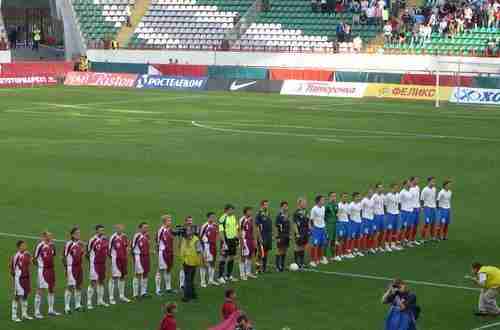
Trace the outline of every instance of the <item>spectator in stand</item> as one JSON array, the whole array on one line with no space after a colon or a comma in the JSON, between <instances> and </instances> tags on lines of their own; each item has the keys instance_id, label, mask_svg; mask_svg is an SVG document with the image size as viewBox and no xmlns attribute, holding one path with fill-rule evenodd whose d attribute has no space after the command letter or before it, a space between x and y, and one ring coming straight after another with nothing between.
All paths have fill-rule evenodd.
<instances>
[{"instance_id":1,"label":"spectator in stand","mask_svg":"<svg viewBox=\"0 0 500 330\"><path fill-rule=\"evenodd\" d=\"M368 25L369 24L371 25L375 23L376 15L376 10L375 6L369 6L366 11Z\"/></svg>"},{"instance_id":2,"label":"spectator in stand","mask_svg":"<svg viewBox=\"0 0 500 330\"><path fill-rule=\"evenodd\" d=\"M15 27L11 29L8 35L9 42L10 44L10 48L12 49L16 49L18 37L17 28L15 28Z\"/></svg>"},{"instance_id":3,"label":"spectator in stand","mask_svg":"<svg viewBox=\"0 0 500 330\"><path fill-rule=\"evenodd\" d=\"M7 43L3 37L0 40L0 50L6 50L7 48Z\"/></svg>"},{"instance_id":4,"label":"spectator in stand","mask_svg":"<svg viewBox=\"0 0 500 330\"><path fill-rule=\"evenodd\" d=\"M448 23L445 17L440 21L439 26L439 32L441 36L445 36L444 35L447 31Z\"/></svg>"},{"instance_id":5,"label":"spectator in stand","mask_svg":"<svg viewBox=\"0 0 500 330\"><path fill-rule=\"evenodd\" d=\"M362 50L362 44L363 42L360 36L358 34L353 40L353 50L357 53L361 52Z\"/></svg>"},{"instance_id":6,"label":"spectator in stand","mask_svg":"<svg viewBox=\"0 0 500 330\"><path fill-rule=\"evenodd\" d=\"M175 313L177 307L175 303L170 303L165 306L165 315L160 325L159 330L177 330L176 322L174 313Z\"/></svg>"},{"instance_id":7,"label":"spectator in stand","mask_svg":"<svg viewBox=\"0 0 500 330\"><path fill-rule=\"evenodd\" d=\"M351 30L351 26L348 24L344 22L343 26L344 34L344 42L351 42L352 40Z\"/></svg>"},{"instance_id":8,"label":"spectator in stand","mask_svg":"<svg viewBox=\"0 0 500 330\"><path fill-rule=\"evenodd\" d=\"M411 25L412 21L408 8L407 10L406 8L402 16L401 17L402 23L403 21L404 29L406 30L410 30Z\"/></svg>"},{"instance_id":9,"label":"spectator in stand","mask_svg":"<svg viewBox=\"0 0 500 330\"><path fill-rule=\"evenodd\" d=\"M311 0L311 7L312 11L316 13L317 12L319 12L319 6L320 8L319 0Z\"/></svg>"},{"instance_id":10,"label":"spectator in stand","mask_svg":"<svg viewBox=\"0 0 500 330\"><path fill-rule=\"evenodd\" d=\"M128 27L129 27L133 26L131 24L131 15L132 15L130 6L128 5L127 4L125 8L126 16L126 21L127 19L126 23Z\"/></svg>"},{"instance_id":11,"label":"spectator in stand","mask_svg":"<svg viewBox=\"0 0 500 330\"><path fill-rule=\"evenodd\" d=\"M321 10L322 13L327 13L328 11L327 0L320 0Z\"/></svg>"},{"instance_id":12,"label":"spectator in stand","mask_svg":"<svg viewBox=\"0 0 500 330\"><path fill-rule=\"evenodd\" d=\"M32 42L33 40L32 46L32 50L36 51L37 52L39 51L39 47L41 39L41 30L34 26L33 33L33 37Z\"/></svg>"},{"instance_id":13,"label":"spectator in stand","mask_svg":"<svg viewBox=\"0 0 500 330\"><path fill-rule=\"evenodd\" d=\"M338 0L335 5L335 12L338 13L342 13L344 10L343 2L340 0Z\"/></svg>"},{"instance_id":14,"label":"spectator in stand","mask_svg":"<svg viewBox=\"0 0 500 330\"><path fill-rule=\"evenodd\" d=\"M336 30L336 34L337 40L339 43L344 42L345 37L344 30L344 25L342 21L337 25Z\"/></svg>"},{"instance_id":15,"label":"spectator in stand","mask_svg":"<svg viewBox=\"0 0 500 330\"><path fill-rule=\"evenodd\" d=\"M232 314L238 311L238 308L236 302L236 295L235 290L230 288L225 291L225 298L224 303L221 309L221 313L222 317L223 320L227 320Z\"/></svg>"},{"instance_id":16,"label":"spectator in stand","mask_svg":"<svg viewBox=\"0 0 500 330\"><path fill-rule=\"evenodd\" d=\"M387 22L383 28L384 39L386 44L388 44L392 42L392 25L389 23L391 22Z\"/></svg>"}]
</instances>

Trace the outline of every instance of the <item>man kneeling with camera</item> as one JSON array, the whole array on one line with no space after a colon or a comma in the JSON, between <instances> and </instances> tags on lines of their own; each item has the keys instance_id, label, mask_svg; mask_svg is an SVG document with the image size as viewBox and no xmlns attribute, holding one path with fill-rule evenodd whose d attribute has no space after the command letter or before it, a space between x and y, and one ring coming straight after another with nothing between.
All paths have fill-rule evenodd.
<instances>
[{"instance_id":1,"label":"man kneeling with camera","mask_svg":"<svg viewBox=\"0 0 500 330\"><path fill-rule=\"evenodd\" d=\"M382 303L391 305L390 309L385 322L385 330L416 330L416 321L420 313L420 308L417 304L417 299L414 293L410 292L406 284L401 279L395 279L382 298Z\"/></svg>"}]
</instances>

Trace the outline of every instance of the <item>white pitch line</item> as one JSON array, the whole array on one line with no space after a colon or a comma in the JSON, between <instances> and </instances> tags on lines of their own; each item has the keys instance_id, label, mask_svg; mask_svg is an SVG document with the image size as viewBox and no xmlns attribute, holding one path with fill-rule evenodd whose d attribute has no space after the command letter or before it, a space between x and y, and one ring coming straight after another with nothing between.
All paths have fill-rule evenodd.
<instances>
[{"instance_id":1,"label":"white pitch line","mask_svg":"<svg viewBox=\"0 0 500 330\"><path fill-rule=\"evenodd\" d=\"M29 235L18 234L10 233L6 233L0 232L0 237L18 238L23 239L36 240L40 240L40 237ZM64 243L65 241L64 240L60 240L54 239L55 243L56 242Z\"/></svg>"},{"instance_id":2,"label":"white pitch line","mask_svg":"<svg viewBox=\"0 0 500 330\"><path fill-rule=\"evenodd\" d=\"M306 271L317 273L330 275L334 275L344 277L358 278L375 280L386 281L393 281L395 278L384 277L369 275L340 272L313 270L311 269ZM471 287L461 286L441 283L437 283L424 281L408 280L404 280L404 282L413 284L445 288L459 289L473 291L480 291L480 289Z\"/></svg>"},{"instance_id":3,"label":"white pitch line","mask_svg":"<svg viewBox=\"0 0 500 330\"><path fill-rule=\"evenodd\" d=\"M487 325L472 329L473 330L478 330L490 328L496 327L500 327L500 322L495 322L497 323L487 324Z\"/></svg>"},{"instance_id":4,"label":"white pitch line","mask_svg":"<svg viewBox=\"0 0 500 330\"><path fill-rule=\"evenodd\" d=\"M335 142L340 143L344 142L343 140L334 138L337 136L325 136L305 134L298 134L282 132L257 131L249 130L228 129L209 126L200 124L195 121L191 121L191 124L196 127L215 131L235 133L251 134L260 135L286 136L299 137L320 138L327 139L331 142Z\"/></svg>"}]
</instances>

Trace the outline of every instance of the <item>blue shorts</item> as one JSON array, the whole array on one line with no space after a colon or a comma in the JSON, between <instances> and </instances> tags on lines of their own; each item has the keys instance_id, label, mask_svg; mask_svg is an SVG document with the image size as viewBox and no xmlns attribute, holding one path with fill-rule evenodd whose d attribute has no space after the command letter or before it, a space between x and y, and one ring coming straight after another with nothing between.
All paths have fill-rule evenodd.
<instances>
[{"instance_id":1,"label":"blue shorts","mask_svg":"<svg viewBox=\"0 0 500 330\"><path fill-rule=\"evenodd\" d=\"M411 211L404 211L402 210L400 214L401 222L401 227L405 229L412 225L413 221L413 212Z\"/></svg>"},{"instance_id":2,"label":"blue shorts","mask_svg":"<svg viewBox=\"0 0 500 330\"><path fill-rule=\"evenodd\" d=\"M362 221L361 223L350 221L349 224L350 230L350 235L352 239L357 239L361 237L362 233Z\"/></svg>"},{"instance_id":3,"label":"blue shorts","mask_svg":"<svg viewBox=\"0 0 500 330\"><path fill-rule=\"evenodd\" d=\"M424 214L425 224L430 225L431 225L435 224L436 220L436 209L434 208L424 207Z\"/></svg>"},{"instance_id":4,"label":"blue shorts","mask_svg":"<svg viewBox=\"0 0 500 330\"><path fill-rule=\"evenodd\" d=\"M327 244L328 240L326 230L327 229L323 228L313 227L311 234L311 244L314 246L324 246Z\"/></svg>"},{"instance_id":5,"label":"blue shorts","mask_svg":"<svg viewBox=\"0 0 500 330\"><path fill-rule=\"evenodd\" d=\"M439 220L440 224L447 225L451 223L451 210L449 209L439 208L438 210L439 216Z\"/></svg>"},{"instance_id":6,"label":"blue shorts","mask_svg":"<svg viewBox=\"0 0 500 330\"><path fill-rule=\"evenodd\" d=\"M389 230L394 231L398 231L400 228L399 217L400 216L396 214L392 214L388 213L387 215L386 213L386 229Z\"/></svg>"},{"instance_id":7,"label":"blue shorts","mask_svg":"<svg viewBox=\"0 0 500 330\"><path fill-rule=\"evenodd\" d=\"M414 208L413 213L413 226L418 226L420 223L420 208L416 207L418 208Z\"/></svg>"},{"instance_id":8,"label":"blue shorts","mask_svg":"<svg viewBox=\"0 0 500 330\"><path fill-rule=\"evenodd\" d=\"M338 238L348 238L350 234L349 231L349 222L341 221L337 221L336 226L336 233Z\"/></svg>"},{"instance_id":9,"label":"blue shorts","mask_svg":"<svg viewBox=\"0 0 500 330\"><path fill-rule=\"evenodd\" d=\"M376 231L379 232L385 231L385 222L384 215L375 215L374 221L376 226Z\"/></svg>"},{"instance_id":10,"label":"blue shorts","mask_svg":"<svg viewBox=\"0 0 500 330\"><path fill-rule=\"evenodd\" d=\"M376 231L377 228L374 220L372 219L363 218L362 223L362 231L363 235L369 235L367 236L373 235Z\"/></svg>"}]
</instances>

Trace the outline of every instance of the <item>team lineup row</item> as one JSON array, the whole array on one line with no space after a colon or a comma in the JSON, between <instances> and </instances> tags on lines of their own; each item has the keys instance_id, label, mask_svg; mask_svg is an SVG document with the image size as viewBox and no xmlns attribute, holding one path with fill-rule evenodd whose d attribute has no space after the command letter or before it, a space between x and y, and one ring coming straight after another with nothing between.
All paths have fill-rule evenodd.
<instances>
[{"instance_id":1,"label":"team lineup row","mask_svg":"<svg viewBox=\"0 0 500 330\"><path fill-rule=\"evenodd\" d=\"M320 195L315 198L315 204L309 211L306 198L299 198L291 220L287 202L281 202L279 211L273 223L267 199L262 201L259 210L254 214L252 207L245 207L241 218L237 220L234 206L228 204L219 218L213 212L207 213L207 221L199 228L193 224L193 217L187 217L183 226L174 227L171 215L162 216L162 223L155 236L155 253L158 259L158 268L155 276L156 294L160 295L164 292L173 292L171 275L174 264L175 243L194 233L200 238L196 249L201 256L202 263L200 268L201 286L224 284L229 281L238 281L233 275L234 260L239 249L241 259L239 265L241 281L257 277L257 273L267 273L269 253L276 242L276 271L284 271L286 256L292 237L295 242L294 253L295 267L301 269L306 268L305 255L309 249L311 267L329 263L327 255L331 251L330 261L340 261L345 258L361 257L368 253L389 252L402 249L406 246L418 246L429 240L447 239L448 229L451 219L451 181L444 181L442 189L437 193L435 177L428 177L426 186L420 191L417 176L403 181L402 185L392 184L389 191L385 192L382 184L377 184L364 195L354 192L350 201L348 194L342 193L338 201L336 192L329 193L328 200ZM115 231L109 238L105 236L104 226L97 224L95 233L87 243L81 241L80 228L74 227L70 232L70 239L65 243L62 260L66 276L65 313L72 313L72 304L75 311L82 311L83 264L84 256L88 258L90 283L87 290L87 309L94 309L94 295L98 306L116 305L116 297L123 302L131 302L124 293L130 255L133 263L132 293L134 298L148 296L148 279L151 268L151 242L148 223L141 222L131 241L126 237L123 225L115 225ZM44 231L31 256L25 241L17 241L17 253L11 259L11 273L13 280L14 298L12 302L12 320L18 322L24 319L30 320L27 300L31 290L30 265L34 264L37 268L37 289L34 302L34 318L41 319L42 294L47 291L48 315L60 315L54 308L56 247L51 233ZM111 277L108 282L109 305L104 299L108 259L111 265ZM421 240L416 240L422 207L425 221L421 227ZM219 252L217 279L216 274L217 252ZM180 287L184 282L182 270L180 276ZM19 304L21 308L21 317L17 316ZM256 269L252 270L255 259Z\"/></svg>"}]
</instances>

